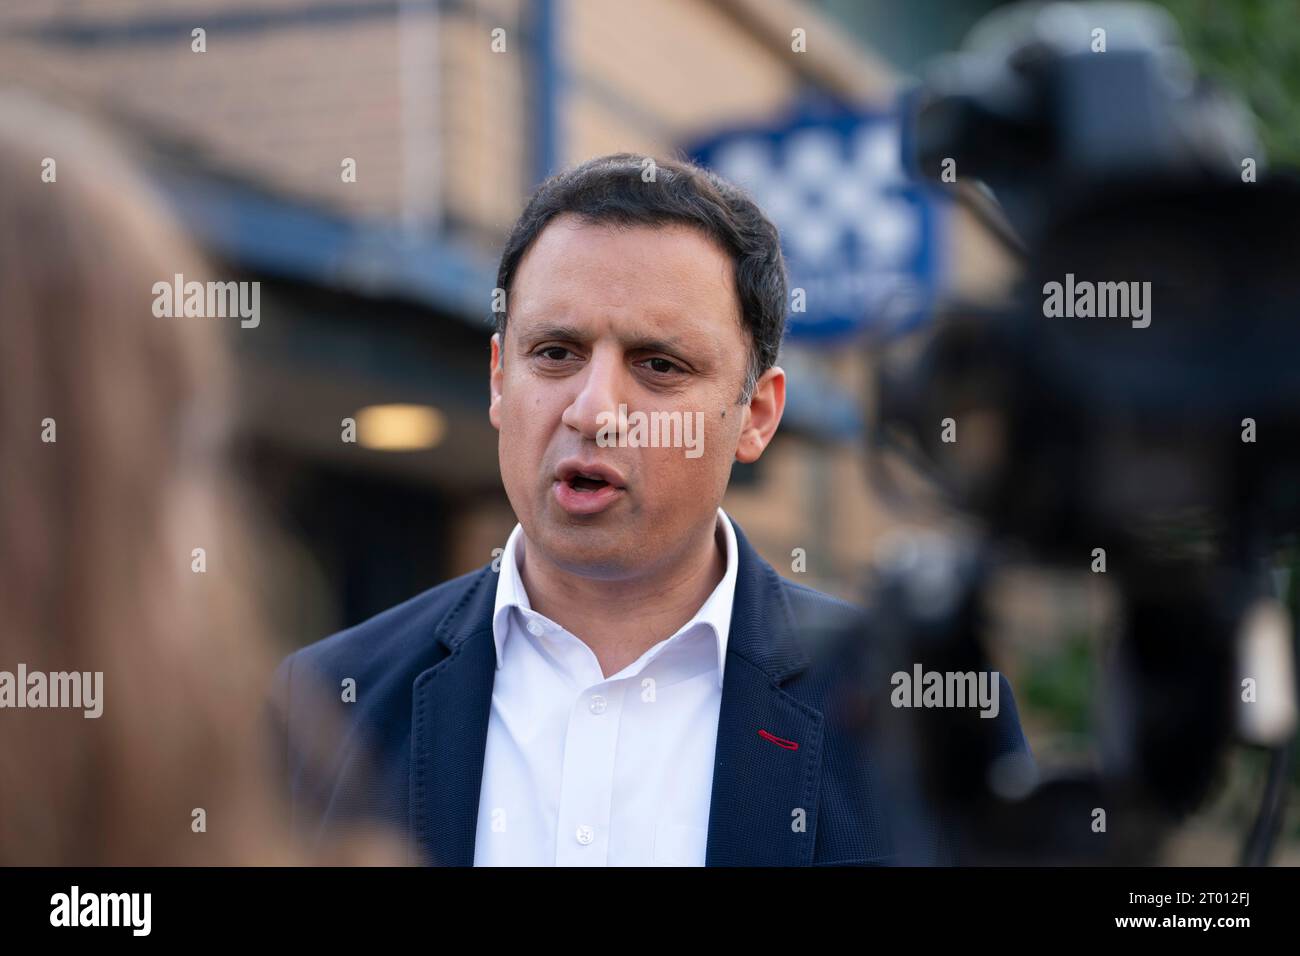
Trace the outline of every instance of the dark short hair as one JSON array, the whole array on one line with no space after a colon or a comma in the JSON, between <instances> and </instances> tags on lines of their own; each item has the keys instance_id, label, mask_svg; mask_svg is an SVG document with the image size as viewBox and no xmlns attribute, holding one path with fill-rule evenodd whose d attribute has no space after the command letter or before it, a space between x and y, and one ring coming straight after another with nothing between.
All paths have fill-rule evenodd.
<instances>
[{"instance_id":1,"label":"dark short hair","mask_svg":"<svg viewBox=\"0 0 1300 956\"><path fill-rule=\"evenodd\" d=\"M508 236L500 261L497 284L509 300L511 282L525 253L554 217L572 213L585 222L636 225L680 224L695 228L726 251L732 259L742 321L750 339L750 353L739 403L749 402L760 376L775 364L785 326L787 279L777 229L743 191L702 167L684 161L654 159L652 182L648 158L626 152L595 158L545 180L534 192ZM509 307L496 311L496 328L504 342Z\"/></svg>"}]
</instances>

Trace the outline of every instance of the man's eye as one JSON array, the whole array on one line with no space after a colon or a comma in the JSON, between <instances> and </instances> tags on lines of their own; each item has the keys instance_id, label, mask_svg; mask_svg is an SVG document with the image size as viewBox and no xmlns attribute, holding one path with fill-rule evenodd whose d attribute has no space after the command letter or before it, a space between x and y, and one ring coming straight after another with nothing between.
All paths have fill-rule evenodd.
<instances>
[{"instance_id":1,"label":"man's eye","mask_svg":"<svg viewBox=\"0 0 1300 956\"><path fill-rule=\"evenodd\" d=\"M552 361L562 361L565 355L570 354L566 348L559 346L551 346L539 350L536 354L543 356ZM559 355L547 354L549 353L562 353Z\"/></svg>"},{"instance_id":2,"label":"man's eye","mask_svg":"<svg viewBox=\"0 0 1300 956\"><path fill-rule=\"evenodd\" d=\"M671 374L683 371L679 366L669 360L659 357L647 359L647 363L651 366L651 370L658 374Z\"/></svg>"}]
</instances>

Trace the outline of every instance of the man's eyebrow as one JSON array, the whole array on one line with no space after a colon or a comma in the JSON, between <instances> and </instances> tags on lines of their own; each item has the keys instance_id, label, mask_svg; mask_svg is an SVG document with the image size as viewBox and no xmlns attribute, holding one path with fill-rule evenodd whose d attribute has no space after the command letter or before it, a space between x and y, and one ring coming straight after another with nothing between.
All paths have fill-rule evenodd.
<instances>
[{"instance_id":1,"label":"man's eyebrow","mask_svg":"<svg viewBox=\"0 0 1300 956\"><path fill-rule=\"evenodd\" d=\"M682 338L673 336L665 337L634 335L621 339L624 348L631 350L656 351L675 353L685 350L690 350L690 343ZM530 343L552 339L561 341L584 342L588 335L574 326L560 325L547 325L523 330L520 335L521 341Z\"/></svg>"},{"instance_id":2,"label":"man's eyebrow","mask_svg":"<svg viewBox=\"0 0 1300 956\"><path fill-rule=\"evenodd\" d=\"M583 334L576 327L560 325L549 325L522 329L520 333L521 341L529 343L550 339L555 339L563 341L578 342L583 340Z\"/></svg>"},{"instance_id":3,"label":"man's eyebrow","mask_svg":"<svg viewBox=\"0 0 1300 956\"><path fill-rule=\"evenodd\" d=\"M625 347L640 351L658 351L676 353L687 349L689 344L678 337L660 338L640 336L635 336L624 340Z\"/></svg>"}]
</instances>

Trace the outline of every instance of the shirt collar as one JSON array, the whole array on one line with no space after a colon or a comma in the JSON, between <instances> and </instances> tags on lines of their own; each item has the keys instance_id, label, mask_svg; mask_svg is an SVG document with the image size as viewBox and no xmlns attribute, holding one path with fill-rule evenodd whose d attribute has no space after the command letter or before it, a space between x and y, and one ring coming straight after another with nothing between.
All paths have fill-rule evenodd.
<instances>
[{"instance_id":1,"label":"shirt collar","mask_svg":"<svg viewBox=\"0 0 1300 956\"><path fill-rule=\"evenodd\" d=\"M738 548L735 531L729 518L720 506L717 511L717 525L722 528L726 551L726 566L723 578L691 619L673 635L680 634L698 624L708 625L715 634L718 658L717 679L721 688L738 571ZM510 609L516 607L531 611L531 605L520 575L518 561L524 547L523 526L517 523L508 538L501 555L492 623L498 670L504 663L503 647L509 631Z\"/></svg>"}]
</instances>

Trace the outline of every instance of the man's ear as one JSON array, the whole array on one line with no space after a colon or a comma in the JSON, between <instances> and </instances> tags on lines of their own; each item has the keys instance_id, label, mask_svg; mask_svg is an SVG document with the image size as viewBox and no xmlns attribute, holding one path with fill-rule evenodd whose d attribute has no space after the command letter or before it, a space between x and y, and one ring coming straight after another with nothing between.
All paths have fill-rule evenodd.
<instances>
[{"instance_id":1,"label":"man's ear","mask_svg":"<svg viewBox=\"0 0 1300 956\"><path fill-rule=\"evenodd\" d=\"M775 433L784 410L786 377L781 367L773 366L760 377L750 402L745 408L744 419L736 453L736 460L747 464L756 461L761 455Z\"/></svg>"},{"instance_id":2,"label":"man's ear","mask_svg":"<svg viewBox=\"0 0 1300 956\"><path fill-rule=\"evenodd\" d=\"M503 376L502 363L503 358L501 337L500 333L494 333L491 338L490 374L489 378L490 392L489 418L492 425L499 430L501 426L500 419L500 406L502 395Z\"/></svg>"}]
</instances>

